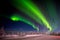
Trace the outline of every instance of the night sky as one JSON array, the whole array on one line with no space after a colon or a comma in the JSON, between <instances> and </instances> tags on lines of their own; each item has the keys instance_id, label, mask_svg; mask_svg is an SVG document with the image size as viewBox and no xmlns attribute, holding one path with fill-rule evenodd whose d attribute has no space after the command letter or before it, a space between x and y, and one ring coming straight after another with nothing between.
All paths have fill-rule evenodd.
<instances>
[{"instance_id":1,"label":"night sky","mask_svg":"<svg viewBox=\"0 0 60 40\"><path fill-rule=\"evenodd\" d=\"M23 22L25 21L13 21L9 18L14 14L17 14L23 17L31 22L35 24L35 26L37 26L38 27L40 32L45 32L49 30L49 29L46 28L44 24L45 23L42 23L40 19L37 17L35 18L38 19L39 19L41 23L41 24L37 22L39 21L34 20L33 17L30 17L31 14L30 15L26 15L25 12L24 12L20 10L19 11L19 7L18 9L16 5L16 8L13 4L15 3L13 2L12 4L12 0L7 1L9 0L2 0L1 2L1 6L0 9L1 7L0 11L1 9L0 18L0 28L3 27L5 27L3 28L7 31L24 31L22 32L29 31L38 31L31 26L33 25L28 25L30 24ZM33 2L35 6L36 5L39 10L39 12L40 10L45 17L47 21L48 19L48 21L52 28L53 29L52 32L60 32L60 1L58 0L31 0L32 4ZM27 11L26 7L25 9L21 7L21 4L18 6L25 10L26 8L26 12ZM31 13L33 12L29 12ZM17 4L17 3L16 2L16 4ZM27 6L27 8L28 8L28 7ZM34 14L32 14L32 15L33 15ZM34 17L35 17L35 16L34 15Z\"/></svg>"}]
</instances>

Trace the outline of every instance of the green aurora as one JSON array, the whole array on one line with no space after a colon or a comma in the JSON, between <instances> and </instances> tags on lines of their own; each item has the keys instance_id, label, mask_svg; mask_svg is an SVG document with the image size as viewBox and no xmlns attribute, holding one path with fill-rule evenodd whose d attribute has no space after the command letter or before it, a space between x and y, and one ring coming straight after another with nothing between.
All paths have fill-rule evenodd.
<instances>
[{"instance_id":1,"label":"green aurora","mask_svg":"<svg viewBox=\"0 0 60 40\"><path fill-rule=\"evenodd\" d=\"M45 16L43 14L39 8L38 10L38 8L31 0L27 1L29 0L12 0L12 5L18 9L18 10L22 10L22 11L26 13L24 14L26 14L30 17L32 18L40 24L41 24L41 21L45 26L45 27L49 29L49 31L52 31L52 28L48 21L47 21ZM32 25L31 23L24 20L23 21L31 24ZM19 20L19 18L16 19ZM15 19L14 18L14 20L15 20ZM36 26L36 28L37 28L37 27Z\"/></svg>"},{"instance_id":2,"label":"green aurora","mask_svg":"<svg viewBox=\"0 0 60 40\"><path fill-rule=\"evenodd\" d=\"M14 21L21 21L30 25L35 29L38 31L39 31L39 28L37 27L31 22L27 20L19 15L13 14L15 15L13 15L9 18Z\"/></svg>"}]
</instances>

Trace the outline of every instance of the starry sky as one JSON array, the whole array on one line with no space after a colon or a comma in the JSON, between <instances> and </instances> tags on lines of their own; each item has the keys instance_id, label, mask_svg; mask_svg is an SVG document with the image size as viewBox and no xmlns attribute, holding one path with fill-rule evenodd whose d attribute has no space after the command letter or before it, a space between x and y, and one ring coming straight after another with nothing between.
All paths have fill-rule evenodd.
<instances>
[{"instance_id":1,"label":"starry sky","mask_svg":"<svg viewBox=\"0 0 60 40\"><path fill-rule=\"evenodd\" d=\"M33 11L31 12L31 11L30 11L27 9L28 7L27 6L25 7L24 4L21 3L20 5L18 1L17 2L15 1L14 0L12 1L12 0L10 0L8 1L8 0L3 0L3 1L1 1L1 9L0 10L1 10L0 17L1 19L0 19L0 24L1 26L0 26L0 29L1 27L4 27L4 28L6 31L38 31L32 27L33 26L28 24L28 22L26 23L24 21L13 21L10 18L12 15L16 14L23 17L24 18L30 21L29 22L33 23L34 25L38 27L40 32L45 32L48 31L49 29L45 26L44 21L41 22L41 20L38 17L35 17L36 15L35 15L31 17L31 13L33 15L32 12L34 13ZM48 22L51 25L52 29L53 29L52 32L60 32L60 1L59 0L28 0L35 4L34 5L36 5L37 8L39 9L39 11L41 11L44 16ZM29 12L30 14L29 15L27 15L27 12ZM24 12L24 11L22 11L22 9L27 11ZM21 6L23 5L25 8L22 7ZM21 7L21 9L18 8L18 7ZM14 2L16 2L15 4ZM17 5L18 3L19 5ZM36 18L34 19L34 17ZM37 20L39 20L38 22ZM21 5L21 4L23 4ZM28 2L27 2L28 3ZM26 8L27 7L27 8ZM31 10L31 9L30 9ZM43 22L43 23L42 23Z\"/></svg>"}]
</instances>

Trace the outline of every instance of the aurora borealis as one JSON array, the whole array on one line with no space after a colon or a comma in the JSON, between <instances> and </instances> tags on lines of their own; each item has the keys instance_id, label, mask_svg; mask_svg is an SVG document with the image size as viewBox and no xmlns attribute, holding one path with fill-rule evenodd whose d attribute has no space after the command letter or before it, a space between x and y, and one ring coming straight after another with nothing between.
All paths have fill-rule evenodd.
<instances>
[{"instance_id":1,"label":"aurora borealis","mask_svg":"<svg viewBox=\"0 0 60 40\"><path fill-rule=\"evenodd\" d=\"M36 16L38 19L41 20L43 23L49 30L52 31L52 27L49 24L45 17L43 16L42 12L31 2L26 0L22 0L20 1L20 0L17 0L17 1L14 0L16 2L17 5L14 4L14 1L13 4L20 10L19 8L21 7L18 8L19 5L18 5L20 2L23 5L22 7L26 8L25 10L26 10L26 13L29 10L30 12L32 12L33 16ZM28 7L27 9L26 7ZM31 13L29 14L30 15ZM18 4L17 4L18 3ZM21 8L22 9L22 8ZM24 9L23 9L24 10Z\"/></svg>"},{"instance_id":2,"label":"aurora borealis","mask_svg":"<svg viewBox=\"0 0 60 40\"><path fill-rule=\"evenodd\" d=\"M32 27L33 29L37 31L45 30L51 32L55 31L60 28L59 26L60 26L60 18L59 17L60 17L60 14L59 14L60 12L59 12L59 5L57 1L54 1L54 0L10 0L8 1L9 2L9 4L7 3L6 4L8 4L7 6L9 5L11 5L11 8L9 8L10 6L9 7L7 7L7 11L5 15L2 14L1 16L5 17L6 18L12 21L12 24L13 22L22 22L28 25L30 25L30 26L28 26L28 27ZM8 11L8 9L10 10ZM24 28L26 27L24 26ZM28 29L27 27L26 29ZM22 26L19 26L22 27ZM11 11L13 11L11 12ZM7 14L8 13L8 14ZM21 25L21 24L20 24Z\"/></svg>"},{"instance_id":3,"label":"aurora borealis","mask_svg":"<svg viewBox=\"0 0 60 40\"><path fill-rule=\"evenodd\" d=\"M35 29L38 31L39 31L39 28L34 25L34 24L20 16L15 14L16 15L13 15L11 16L11 20L16 21L22 21L30 25Z\"/></svg>"}]
</instances>

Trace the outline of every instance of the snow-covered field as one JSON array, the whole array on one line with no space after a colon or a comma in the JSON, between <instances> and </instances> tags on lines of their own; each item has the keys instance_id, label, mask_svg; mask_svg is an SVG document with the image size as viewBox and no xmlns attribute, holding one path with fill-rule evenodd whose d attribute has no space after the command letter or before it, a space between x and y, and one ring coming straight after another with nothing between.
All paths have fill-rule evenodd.
<instances>
[{"instance_id":1,"label":"snow-covered field","mask_svg":"<svg viewBox=\"0 0 60 40\"><path fill-rule=\"evenodd\" d=\"M21 37L17 35L12 35L11 37L11 35L8 37L1 39L4 40L60 40L60 36L55 36L51 35L39 34L34 34L32 35L25 35Z\"/></svg>"}]
</instances>

